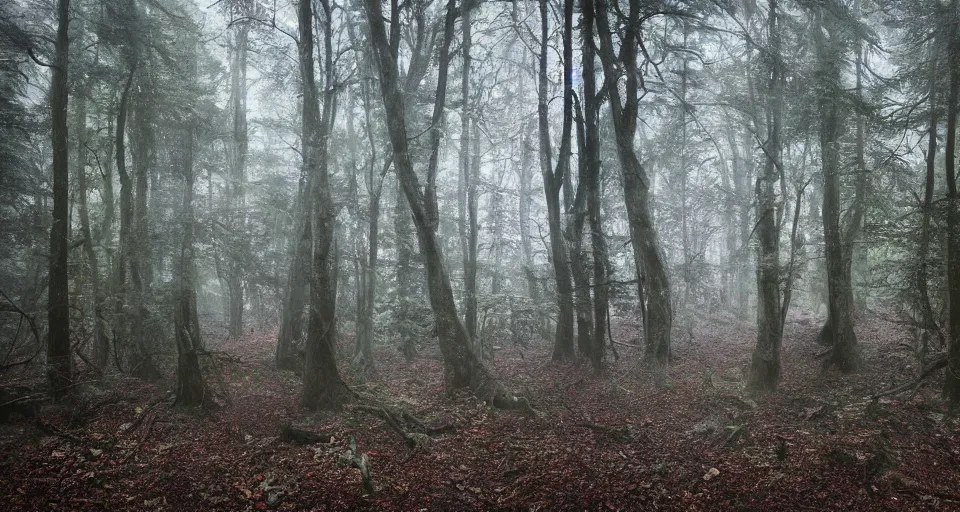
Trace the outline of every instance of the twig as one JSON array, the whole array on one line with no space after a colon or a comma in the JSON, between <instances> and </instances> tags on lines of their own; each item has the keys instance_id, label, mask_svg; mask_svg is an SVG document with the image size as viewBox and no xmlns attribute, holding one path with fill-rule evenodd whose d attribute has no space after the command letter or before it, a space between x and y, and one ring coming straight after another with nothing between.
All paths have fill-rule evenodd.
<instances>
[{"instance_id":1,"label":"twig","mask_svg":"<svg viewBox=\"0 0 960 512\"><path fill-rule=\"evenodd\" d=\"M26 395L9 401L4 403L0 404L0 410L3 410L5 408L16 404L22 402L30 401L36 399L41 399L45 396L42 394L38 394L36 395Z\"/></svg>"},{"instance_id":2,"label":"twig","mask_svg":"<svg viewBox=\"0 0 960 512\"><path fill-rule=\"evenodd\" d=\"M9 304L13 309L15 311L27 319L29 324L39 347L42 343L40 335L32 316L31 316L24 312L21 308L16 305L12 299L4 293L2 289L0 289L0 294Z\"/></svg>"}]
</instances>

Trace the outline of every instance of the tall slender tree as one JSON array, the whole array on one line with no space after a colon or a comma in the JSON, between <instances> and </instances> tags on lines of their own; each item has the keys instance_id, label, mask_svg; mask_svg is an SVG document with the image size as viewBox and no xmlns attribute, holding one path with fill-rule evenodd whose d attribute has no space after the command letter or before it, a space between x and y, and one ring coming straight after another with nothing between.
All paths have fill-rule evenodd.
<instances>
[{"instance_id":1,"label":"tall slender tree","mask_svg":"<svg viewBox=\"0 0 960 512\"><path fill-rule=\"evenodd\" d=\"M767 60L769 68L764 74L769 77L766 89L766 140L764 146L764 172L758 178L756 189L758 209L756 230L758 239L757 250L757 340L750 369L749 386L754 390L763 392L776 390L780 375L780 351L782 339L779 243L780 235L777 208L776 183L782 179L781 162L782 149L781 134L783 103L783 66L781 50L781 16L778 0L768 0L767 36L769 43Z\"/></svg>"},{"instance_id":2,"label":"tall slender tree","mask_svg":"<svg viewBox=\"0 0 960 512\"><path fill-rule=\"evenodd\" d=\"M409 153L404 101L399 85L398 56L391 46L384 24L380 0L365 0L364 5L370 32L371 43L379 71L380 83L396 170L413 217L427 274L427 284L442 356L445 364L445 381L448 389L469 388L478 396L488 399L498 407L515 407L526 401L519 401L502 386L473 350L469 335L459 318L449 278L445 270L443 254L436 232L439 221L436 198L436 177L450 57L450 45L453 35L458 9L454 0L448 0L443 27L443 37L439 51L439 75L430 136L431 146L425 186L421 185ZM391 27L391 35L400 28L395 22Z\"/></svg>"},{"instance_id":3,"label":"tall slender tree","mask_svg":"<svg viewBox=\"0 0 960 512\"><path fill-rule=\"evenodd\" d=\"M322 12L317 14L321 20L324 43L325 92L322 115L320 109L314 69L313 20L315 16L311 0L299 0L297 7L299 33L298 50L303 98L302 115L302 149L304 173L313 177L310 193L313 197L314 208L312 229L313 249L311 273L310 308L301 404L308 409L337 409L352 398L352 393L340 376L335 357L337 329L336 322L336 246L334 242L336 210L331 197L328 163L329 134L333 123L335 101L332 20L332 10L329 0L320 0Z\"/></svg>"},{"instance_id":4,"label":"tall slender tree","mask_svg":"<svg viewBox=\"0 0 960 512\"><path fill-rule=\"evenodd\" d=\"M68 202L69 198L68 96L68 87L70 0L58 0L56 5L57 27L54 51L54 62L49 96L51 113L53 160L53 218L50 231L50 251L48 297L48 316L49 334L47 346L48 379L53 396L59 396L71 385L73 376L69 316L68 236L69 228Z\"/></svg>"},{"instance_id":5,"label":"tall slender tree","mask_svg":"<svg viewBox=\"0 0 960 512\"><path fill-rule=\"evenodd\" d=\"M563 234L561 219L561 206L559 194L564 183L564 177L569 171L571 144L573 94L572 81L572 0L564 0L563 56L563 122L559 152L556 168L553 167L548 115L548 79L547 68L549 48L549 16L547 0L540 0L539 6L541 27L540 34L540 48L538 64L538 122L540 149L539 156L546 200L550 239L551 259L553 263L558 305L558 311L553 354L553 360L568 360L574 356L573 325L574 314L573 303L573 291L568 252Z\"/></svg>"},{"instance_id":6,"label":"tall slender tree","mask_svg":"<svg viewBox=\"0 0 960 512\"><path fill-rule=\"evenodd\" d=\"M595 0L595 4L599 43L598 53L609 92L610 108L622 178L622 183L634 257L641 286L641 295L646 297L647 324L645 338L647 355L663 379L670 359L673 316L670 285L650 203L651 180L636 153L634 138L636 134L639 103L639 75L637 56L640 40L641 11L643 4L640 0L630 0L625 29L621 39L619 52L615 53L606 0Z\"/></svg>"},{"instance_id":7,"label":"tall slender tree","mask_svg":"<svg viewBox=\"0 0 960 512\"><path fill-rule=\"evenodd\" d=\"M858 369L861 364L853 324L853 296L851 276L851 254L841 231L841 171L840 138L843 126L840 115L842 91L841 77L843 29L838 10L831 6L818 6L814 13L818 27L813 31L817 57L815 80L819 118L819 133L823 179L823 204L822 211L828 295L828 318L820 337L832 343L832 350L825 363L846 372Z\"/></svg>"},{"instance_id":8,"label":"tall slender tree","mask_svg":"<svg viewBox=\"0 0 960 512\"><path fill-rule=\"evenodd\" d=\"M960 113L960 65L956 57L960 52L960 1L951 0L949 10L944 18L947 22L944 32L947 38L947 72L949 76L949 84L946 102L946 124L945 157L947 249L946 262L947 278L949 347L944 394L952 411L960 410L960 192L957 185L956 163L957 155L956 147L958 132L958 113Z\"/></svg>"}]
</instances>

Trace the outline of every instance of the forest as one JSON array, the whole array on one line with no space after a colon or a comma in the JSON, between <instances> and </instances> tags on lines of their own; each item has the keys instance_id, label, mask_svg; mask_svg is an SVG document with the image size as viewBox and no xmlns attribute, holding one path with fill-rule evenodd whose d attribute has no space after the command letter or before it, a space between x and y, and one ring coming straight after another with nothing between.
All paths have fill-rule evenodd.
<instances>
[{"instance_id":1,"label":"forest","mask_svg":"<svg viewBox=\"0 0 960 512\"><path fill-rule=\"evenodd\" d=\"M625 510L960 510L960 197L957 173L960 96L960 0L1 0L0 7L0 487L5 510Z\"/></svg>"}]
</instances>

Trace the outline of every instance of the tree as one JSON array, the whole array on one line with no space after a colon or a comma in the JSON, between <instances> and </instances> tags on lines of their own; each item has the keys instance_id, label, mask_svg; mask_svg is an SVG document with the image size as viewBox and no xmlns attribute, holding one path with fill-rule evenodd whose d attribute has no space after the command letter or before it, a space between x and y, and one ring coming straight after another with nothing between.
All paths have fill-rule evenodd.
<instances>
[{"instance_id":1,"label":"tree","mask_svg":"<svg viewBox=\"0 0 960 512\"><path fill-rule=\"evenodd\" d=\"M174 309L175 336L178 358L176 395L178 404L188 407L210 404L212 396L207 389L200 369L199 358L204 350L197 311L196 274L194 239L194 132L193 121L189 120L183 135L183 155L182 159L183 193L181 216L182 222L182 231L179 258L176 270L178 286Z\"/></svg>"},{"instance_id":2,"label":"tree","mask_svg":"<svg viewBox=\"0 0 960 512\"><path fill-rule=\"evenodd\" d=\"M86 259L92 292L93 320L93 364L97 372L102 373L107 368L110 352L110 342L106 317L106 298L101 281L99 259L95 246L98 241L94 239L91 223L90 209L88 205L88 194L87 169L89 157L88 147L92 139L87 127L87 103L93 87L93 79L79 79L75 95L75 119L76 159L77 163L76 174L77 189L76 198L84 255ZM80 22L76 31L83 35L84 24Z\"/></svg>"},{"instance_id":3,"label":"tree","mask_svg":"<svg viewBox=\"0 0 960 512\"><path fill-rule=\"evenodd\" d=\"M592 0L585 0L583 7L583 16L581 26L583 41L583 96L584 137L583 152L580 157L583 161L581 178L586 188L585 192L590 225L594 275L594 331L588 356L596 372L602 368L605 350L604 340L606 335L608 306L608 295L606 269L607 251L601 222L600 187L600 144L599 123L600 101L597 95L595 79L595 56L596 52L594 35L596 10Z\"/></svg>"},{"instance_id":4,"label":"tree","mask_svg":"<svg viewBox=\"0 0 960 512\"><path fill-rule=\"evenodd\" d=\"M73 382L69 313L68 238L69 224L68 208L69 180L68 115L68 85L70 0L57 0L57 28L54 52L54 62L50 90L53 160L53 219L50 231L50 252L48 298L48 317L49 333L47 347L48 379L53 396L60 396Z\"/></svg>"},{"instance_id":5,"label":"tree","mask_svg":"<svg viewBox=\"0 0 960 512\"><path fill-rule=\"evenodd\" d=\"M757 340L751 363L749 388L761 392L775 391L780 377L780 352L783 331L781 307L779 244L780 234L775 184L782 179L782 159L781 134L783 103L783 64L781 52L781 26L778 0L770 0L768 4L768 16L767 31L769 46L766 51L770 69L765 73L769 77L766 93L766 105L767 133L763 151L765 156L763 173L758 177L756 191L758 208L756 230L758 239L757 252Z\"/></svg>"},{"instance_id":6,"label":"tree","mask_svg":"<svg viewBox=\"0 0 960 512\"><path fill-rule=\"evenodd\" d=\"M843 239L840 226L841 205L840 156L840 138L842 127L840 116L842 89L841 79L842 49L842 30L836 9L822 6L815 11L815 18L820 25L814 32L817 60L815 79L819 117L819 133L823 179L823 224L827 274L828 299L828 317L820 338L832 342L832 350L824 364L834 365L844 373L858 369L861 364L857 347L857 341L853 326L853 295L851 275L851 252Z\"/></svg>"},{"instance_id":7,"label":"tree","mask_svg":"<svg viewBox=\"0 0 960 512\"><path fill-rule=\"evenodd\" d=\"M460 172L458 181L459 227L464 276L464 323L470 338L475 340L477 335L477 248L478 240L477 197L477 176L472 172L480 162L471 162L470 156L471 144L471 124L475 122L471 110L475 108L470 91L471 55L471 24L470 20L471 6L468 2L461 2L462 65L461 72L461 127L459 156ZM475 146L479 141L473 140Z\"/></svg>"},{"instance_id":8,"label":"tree","mask_svg":"<svg viewBox=\"0 0 960 512\"><path fill-rule=\"evenodd\" d=\"M308 409L336 409L352 398L352 393L341 378L335 359L336 329L336 291L334 228L336 213L330 191L328 163L329 132L333 124L334 94L334 68L332 40L332 11L328 0L321 0L325 54L323 59L326 74L323 110L321 114L314 72L313 39L313 15L312 0L300 0L297 7L299 33L298 50L303 94L302 117L302 150L304 174L312 177L310 193L313 201L313 223L312 228L313 250L310 295L310 311L305 355L304 380L301 404Z\"/></svg>"},{"instance_id":9,"label":"tree","mask_svg":"<svg viewBox=\"0 0 960 512\"><path fill-rule=\"evenodd\" d=\"M229 239L240 241L246 228L245 201L246 169L248 146L247 111L247 59L250 24L246 22L236 23L231 63L231 83L230 90L232 127L228 153L229 163L229 176L227 183L228 216L227 214ZM244 296L243 275L245 259L249 256L240 250L242 243L231 244L227 257L227 265L225 276L229 292L229 335L235 339L243 333Z\"/></svg>"},{"instance_id":10,"label":"tree","mask_svg":"<svg viewBox=\"0 0 960 512\"><path fill-rule=\"evenodd\" d=\"M960 66L956 58L960 50L960 1L951 0L949 10L946 14L947 60L947 72L949 76L949 84L946 103L946 134L945 147L946 207L947 245L946 264L949 312L948 329L949 333L948 360L944 390L944 395L953 411L960 409L960 195L958 191L956 169L956 152L958 113L960 109Z\"/></svg>"},{"instance_id":11,"label":"tree","mask_svg":"<svg viewBox=\"0 0 960 512\"><path fill-rule=\"evenodd\" d=\"M640 296L646 298L647 325L645 335L646 353L659 373L664 377L670 356L670 344L673 319L670 285L650 207L650 180L634 148L638 111L638 88L637 49L640 42L641 4L640 0L630 0L626 28L620 42L619 54L614 51L612 34L609 22L606 0L588 1L586 5L595 5L597 30L600 44L598 51L608 91L618 157L621 168L623 190L634 258L641 288ZM622 94L619 86L621 79L625 82Z\"/></svg>"},{"instance_id":12,"label":"tree","mask_svg":"<svg viewBox=\"0 0 960 512\"><path fill-rule=\"evenodd\" d=\"M553 167L548 118L548 107L549 99L547 93L548 77L547 73L549 25L547 0L540 0L540 48L538 64L538 126L540 147L539 156L546 200L552 261L555 275L558 309L553 355L553 359L559 361L571 359L574 355L573 332L573 291L568 250L565 243L561 221L560 191L564 183L564 176L569 173L570 162L573 95L572 84L572 0L566 0L564 6L563 57L564 72L563 85L563 124L558 158L556 168Z\"/></svg>"},{"instance_id":13,"label":"tree","mask_svg":"<svg viewBox=\"0 0 960 512\"><path fill-rule=\"evenodd\" d=\"M394 158L394 164L405 196L410 207L427 273L427 283L439 342L445 365L445 381L448 389L469 388L477 396L489 399L497 407L516 407L519 402L505 390L473 350L468 334L458 315L449 278L444 267L443 256L437 237L436 184L437 162L450 56L449 50L457 12L455 0L448 0L439 57L439 73L431 136L431 149L425 188L421 186L409 153L404 101L399 86L397 55L392 49L386 33L379 0L365 0L364 5L370 32L370 39L379 72L381 89ZM392 35L400 26L392 23Z\"/></svg>"}]
</instances>

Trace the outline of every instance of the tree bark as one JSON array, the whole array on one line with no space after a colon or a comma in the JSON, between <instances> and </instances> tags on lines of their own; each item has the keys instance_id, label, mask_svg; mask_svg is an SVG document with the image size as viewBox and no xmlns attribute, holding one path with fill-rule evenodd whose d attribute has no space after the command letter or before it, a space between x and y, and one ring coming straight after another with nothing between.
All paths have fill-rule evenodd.
<instances>
[{"instance_id":1,"label":"tree bark","mask_svg":"<svg viewBox=\"0 0 960 512\"><path fill-rule=\"evenodd\" d=\"M955 57L960 51L960 36L955 29L950 31L948 46L950 83L947 101L947 108L945 152L945 168L947 191L946 201L947 249L946 262L948 297L948 322L949 342L946 375L943 393L951 411L960 410L960 196L958 192L956 172L956 148L958 113L958 99L960 99L960 65ZM957 0L952 0L950 7L951 20L960 14Z\"/></svg>"},{"instance_id":2,"label":"tree bark","mask_svg":"<svg viewBox=\"0 0 960 512\"><path fill-rule=\"evenodd\" d=\"M53 161L53 212L50 233L50 254L48 283L48 317L47 376L52 395L58 398L72 383L73 376L69 318L68 236L69 224L68 207L69 193L68 101L69 25L69 0L58 0L57 5L58 26L55 44L55 61L53 69L49 97L51 113Z\"/></svg>"},{"instance_id":3,"label":"tree bark","mask_svg":"<svg viewBox=\"0 0 960 512\"><path fill-rule=\"evenodd\" d=\"M313 202L310 190L312 180L304 168L301 172L299 187L299 204L298 219L291 251L291 261L282 313L282 319L279 331L276 355L277 369L286 370L302 369L303 343L303 320L312 248L311 216L313 209Z\"/></svg>"},{"instance_id":4,"label":"tree bark","mask_svg":"<svg viewBox=\"0 0 960 512\"><path fill-rule=\"evenodd\" d=\"M307 409L337 409L352 398L352 393L340 376L335 357L337 336L336 319L336 246L334 242L336 214L330 191L328 164L329 132L333 123L334 108L332 28L331 11L329 0L321 0L325 54L324 58L326 75L323 114L321 118L314 72L313 39L313 12L311 0L299 0L297 9L299 33L298 51L303 93L302 124L302 148L304 173L313 177L312 190L314 209L312 232L313 238L313 253L311 275L311 300L301 403Z\"/></svg>"},{"instance_id":5,"label":"tree bark","mask_svg":"<svg viewBox=\"0 0 960 512\"><path fill-rule=\"evenodd\" d=\"M572 98L573 92L571 80L572 64L572 0L564 0L564 13L563 58L564 64L563 127L556 171L552 169L548 115L547 74L548 41L549 35L548 0L540 0L541 32L541 43L538 66L538 118L540 149L540 162L548 213L548 222L550 237L550 246L557 290L558 314L554 345L553 359L557 361L568 360L574 356L573 329L573 289L568 257L561 220L560 192L565 175L569 170L572 118Z\"/></svg>"},{"instance_id":6,"label":"tree bark","mask_svg":"<svg viewBox=\"0 0 960 512\"><path fill-rule=\"evenodd\" d=\"M132 292L128 296L128 331L130 339L129 365L131 373L138 378L149 381L160 379L160 373L154 362L146 324L150 315L147 305L150 284L152 280L152 262L149 235L147 204L149 168L156 165L156 138L153 113L148 105L147 91L152 85L135 56L131 65L131 70L138 69L138 84L134 96L134 114L132 130L131 153L133 160L134 174L131 178L125 169L121 174L121 216L127 220L128 226L126 239L120 243L125 245L126 259Z\"/></svg>"},{"instance_id":7,"label":"tree bark","mask_svg":"<svg viewBox=\"0 0 960 512\"><path fill-rule=\"evenodd\" d=\"M765 161L763 173L756 182L758 251L757 258L757 340L752 359L748 387L756 392L771 392L776 390L781 371L780 352L782 341L782 329L779 246L780 230L777 213L776 183L783 178L779 168L782 154L781 138L783 75L780 47L780 25L777 0L769 0L768 28L770 69L766 98L767 138L764 149Z\"/></svg>"},{"instance_id":8,"label":"tree bark","mask_svg":"<svg viewBox=\"0 0 960 512\"><path fill-rule=\"evenodd\" d=\"M127 294L127 263L131 255L130 234L133 215L132 210L132 185L130 176L126 169L125 148L125 131L130 90L136 70L135 62L130 65L129 74L121 95L118 107L115 140L115 153L117 172L120 183L120 209L119 246L118 254L115 259L113 290L116 323L114 339L115 351L119 353L116 346L121 338L126 342L128 352L130 349L130 322L132 316L125 306ZM117 366L121 366L118 359Z\"/></svg>"},{"instance_id":9,"label":"tree bark","mask_svg":"<svg viewBox=\"0 0 960 512\"><path fill-rule=\"evenodd\" d=\"M636 53L640 35L639 30L641 5L639 0L630 0L627 26L618 56L614 51L605 0L585 0L585 9L595 9L600 44L599 53L606 84L610 89L611 116L616 136L617 153L621 166L622 182L633 251L639 278L643 282L647 299L647 312L646 353L658 374L661 381L665 381L671 350L671 333L673 318L670 286L657 232L654 225L650 200L650 179L637 156L633 143L636 127L638 106ZM618 63L623 64L625 81L624 98L620 98Z\"/></svg>"},{"instance_id":10,"label":"tree bark","mask_svg":"<svg viewBox=\"0 0 960 512\"><path fill-rule=\"evenodd\" d=\"M581 27L583 41L582 58L583 75L584 151L581 156L584 163L581 167L585 175L583 180L586 186L587 207L590 225L594 280L593 315L594 331L589 355L591 363L595 371L601 371L604 362L607 325L608 295L606 271L607 250L601 222L600 173L599 99L597 97L595 62L594 20L595 10L588 1L584 5Z\"/></svg>"},{"instance_id":11,"label":"tree bark","mask_svg":"<svg viewBox=\"0 0 960 512\"><path fill-rule=\"evenodd\" d=\"M247 44L249 28L248 24L242 22L237 28L231 74L231 102L233 122L231 142L231 154L230 177L228 181L228 224L231 238L241 238L246 226L245 203L246 161L248 145L247 120L247 80L246 76ZM237 254L238 247L232 247L227 256L226 278L230 295L229 306L229 336L235 339L243 333L243 315L244 311L243 262L244 254Z\"/></svg>"},{"instance_id":12,"label":"tree bark","mask_svg":"<svg viewBox=\"0 0 960 512\"><path fill-rule=\"evenodd\" d=\"M568 218L565 235L569 250L569 259L574 288L574 299L577 329L577 348L579 355L590 360L593 349L594 328L593 307L590 278L589 259L583 245L584 227L589 214L588 203L590 172L587 168L588 162L586 146L586 135L585 120L579 99L574 94L574 116L577 129L578 159L578 178L576 192L568 208ZM565 180L564 189L573 188L569 180ZM565 179L572 173L568 172Z\"/></svg>"},{"instance_id":13,"label":"tree bark","mask_svg":"<svg viewBox=\"0 0 960 512\"><path fill-rule=\"evenodd\" d=\"M109 358L109 339L104 308L105 298L101 285L101 279L97 254L94 245L94 239L92 234L87 197L88 192L86 174L87 152L87 141L86 124L87 120L86 99L89 88L85 85L80 88L76 96L77 163L77 201L84 255L87 261L93 298L93 363L99 371L106 370Z\"/></svg>"},{"instance_id":14,"label":"tree bark","mask_svg":"<svg viewBox=\"0 0 960 512\"><path fill-rule=\"evenodd\" d=\"M471 127L472 119L470 94L471 46L470 5L465 1L461 6L462 65L461 72L461 126L459 159L460 167L460 178L458 182L459 222L464 278L464 323L470 338L476 340L477 328L477 209L475 176L473 176L470 156L471 142Z\"/></svg>"},{"instance_id":15,"label":"tree bark","mask_svg":"<svg viewBox=\"0 0 960 512\"><path fill-rule=\"evenodd\" d=\"M540 292L534 267L530 230L530 202L532 198L530 164L532 149L532 145L530 141L530 134L532 130L532 121L530 125L524 123L523 130L521 155L519 173L518 222L518 229L521 241L521 250L523 262L523 275L527 282L528 297L534 302L540 302Z\"/></svg>"},{"instance_id":16,"label":"tree bark","mask_svg":"<svg viewBox=\"0 0 960 512\"><path fill-rule=\"evenodd\" d=\"M508 407L517 402L501 385L473 351L469 337L458 315L450 282L445 270L440 244L436 237L437 219L435 188L436 167L449 64L449 48L453 33L457 10L454 0L448 1L444 24L444 38L440 48L438 85L431 132L432 143L426 186L422 189L409 154L404 102L400 89L396 54L391 48L384 25L380 2L376 0L365 0L364 4L371 35L371 43L377 61L390 138L394 153L394 162L402 188L410 207L427 273L428 288L445 368L445 382L449 391L460 388L469 388L479 397L490 400L495 406ZM399 29L395 24L391 30Z\"/></svg>"},{"instance_id":17,"label":"tree bark","mask_svg":"<svg viewBox=\"0 0 960 512\"><path fill-rule=\"evenodd\" d=\"M937 137L938 116L937 73L938 67L937 40L935 37L931 44L930 70L929 109L930 122L928 132L928 145L926 159L926 169L924 193L921 215L922 215L917 256L918 264L916 278L917 304L924 330L937 332L942 347L948 346L943 331L936 318L929 294L929 276L928 263L931 238L931 218L934 214L933 201L935 187L936 159L938 142Z\"/></svg>"},{"instance_id":18,"label":"tree bark","mask_svg":"<svg viewBox=\"0 0 960 512\"><path fill-rule=\"evenodd\" d=\"M853 328L853 301L850 250L845 246L840 227L841 200L840 193L840 137L842 126L839 114L840 106L837 100L841 97L840 66L842 61L836 39L837 23L832 14L821 10L817 13L825 28L815 31L818 62L817 76L818 106L820 114L819 130L823 176L823 222L828 294L828 318L822 333L831 341L833 348L830 355L825 361L826 366L834 365L843 372L850 372L859 368L861 364L857 347L857 340ZM824 30L829 33L831 37L824 36Z\"/></svg>"},{"instance_id":19,"label":"tree bark","mask_svg":"<svg viewBox=\"0 0 960 512\"><path fill-rule=\"evenodd\" d=\"M187 407L200 406L210 402L212 398L205 385L199 362L199 357L203 347L197 312L196 275L194 244L194 212L193 208L194 186L194 128L191 124L184 132L183 163L182 235L177 276L178 287L174 309L175 337L178 355L177 368L176 400L178 404Z\"/></svg>"}]
</instances>

